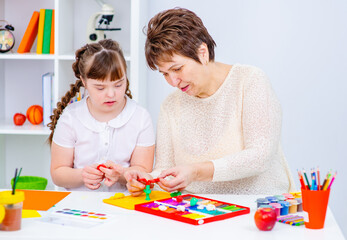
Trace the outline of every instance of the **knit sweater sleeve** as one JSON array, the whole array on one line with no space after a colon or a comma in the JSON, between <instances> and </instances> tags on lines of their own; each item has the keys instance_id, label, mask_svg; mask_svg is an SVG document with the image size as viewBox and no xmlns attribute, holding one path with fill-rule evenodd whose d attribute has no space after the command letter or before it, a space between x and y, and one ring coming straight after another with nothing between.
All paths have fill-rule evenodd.
<instances>
[{"instance_id":1,"label":"knit sweater sleeve","mask_svg":"<svg viewBox=\"0 0 347 240\"><path fill-rule=\"evenodd\" d=\"M151 175L155 178L160 174L162 170L168 169L175 166L173 161L174 157L173 151L172 136L170 121L165 109L162 104L161 106L157 124L156 150L155 153L155 165Z\"/></svg>"},{"instance_id":2,"label":"knit sweater sleeve","mask_svg":"<svg viewBox=\"0 0 347 240\"><path fill-rule=\"evenodd\" d=\"M214 165L214 172L213 181L230 181L258 175L264 172L271 164L278 149L280 139L281 125L281 108L277 99L265 74L257 68L244 78L242 97L242 104L240 107L242 110L242 129L244 149L241 151L224 157L219 159L211 160Z\"/></svg>"}]
</instances>

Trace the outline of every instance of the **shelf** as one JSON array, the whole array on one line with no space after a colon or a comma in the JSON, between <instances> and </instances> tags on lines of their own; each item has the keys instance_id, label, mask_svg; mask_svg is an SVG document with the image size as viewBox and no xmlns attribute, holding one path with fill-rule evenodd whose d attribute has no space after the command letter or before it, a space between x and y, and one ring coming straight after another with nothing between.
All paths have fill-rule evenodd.
<instances>
[{"instance_id":1,"label":"shelf","mask_svg":"<svg viewBox=\"0 0 347 240\"><path fill-rule=\"evenodd\" d=\"M0 134L17 135L46 135L48 136L51 132L49 128L42 125L43 124L38 125L34 125L27 121L21 126L16 126L12 121L8 120L4 121L5 120L1 120L0 123Z\"/></svg>"},{"instance_id":2,"label":"shelf","mask_svg":"<svg viewBox=\"0 0 347 240\"><path fill-rule=\"evenodd\" d=\"M57 58L57 59L62 60L75 60L75 55L73 54L56 55L50 54L45 54L27 53L21 54L15 53L11 53L1 54L0 52L0 59L9 60L13 59L14 60L53 60ZM130 61L131 58L129 53L123 53L126 55L124 56L126 61Z\"/></svg>"},{"instance_id":3,"label":"shelf","mask_svg":"<svg viewBox=\"0 0 347 240\"><path fill-rule=\"evenodd\" d=\"M22 54L14 53L6 53L4 54L0 54L0 59L10 59L19 60L23 59L34 60L53 60L55 57L55 55L49 54L45 54L27 53Z\"/></svg>"}]
</instances>

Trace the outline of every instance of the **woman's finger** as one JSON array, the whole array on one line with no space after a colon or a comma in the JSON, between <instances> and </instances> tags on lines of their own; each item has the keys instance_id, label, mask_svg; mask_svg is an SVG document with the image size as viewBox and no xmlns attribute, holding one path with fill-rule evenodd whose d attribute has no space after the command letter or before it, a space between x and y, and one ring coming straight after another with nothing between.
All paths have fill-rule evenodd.
<instances>
[{"instance_id":1,"label":"woman's finger","mask_svg":"<svg viewBox=\"0 0 347 240\"><path fill-rule=\"evenodd\" d=\"M172 176L176 177L177 175L177 169L175 168L171 168L169 169L163 170L158 177L159 178L164 178L168 176Z\"/></svg>"},{"instance_id":2,"label":"woman's finger","mask_svg":"<svg viewBox=\"0 0 347 240\"><path fill-rule=\"evenodd\" d=\"M174 178L169 180L165 179L163 179L159 182L167 188L173 188L183 183L184 181L184 179L177 177Z\"/></svg>"}]
</instances>

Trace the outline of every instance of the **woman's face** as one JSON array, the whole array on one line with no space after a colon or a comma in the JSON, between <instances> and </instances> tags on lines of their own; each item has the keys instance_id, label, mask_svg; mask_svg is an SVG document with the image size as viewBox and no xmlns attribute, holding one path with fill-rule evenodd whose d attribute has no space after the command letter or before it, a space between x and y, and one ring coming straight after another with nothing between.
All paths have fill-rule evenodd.
<instances>
[{"instance_id":1,"label":"woman's face","mask_svg":"<svg viewBox=\"0 0 347 240\"><path fill-rule=\"evenodd\" d=\"M121 111L124 106L125 100L125 94L127 82L125 75L124 77L115 81L111 81L109 78L103 81L92 79L87 79L84 83L89 95L90 100L93 108L99 112L107 113L111 113L116 112L120 110Z\"/></svg>"},{"instance_id":2,"label":"woman's face","mask_svg":"<svg viewBox=\"0 0 347 240\"><path fill-rule=\"evenodd\" d=\"M171 86L176 87L187 94L192 96L201 97L201 95L204 91L204 87L205 85L203 80L204 78L204 65L201 64L190 58L180 55L174 54L170 61L166 62L159 62L158 67L160 72L162 73L166 80Z\"/></svg>"}]
</instances>

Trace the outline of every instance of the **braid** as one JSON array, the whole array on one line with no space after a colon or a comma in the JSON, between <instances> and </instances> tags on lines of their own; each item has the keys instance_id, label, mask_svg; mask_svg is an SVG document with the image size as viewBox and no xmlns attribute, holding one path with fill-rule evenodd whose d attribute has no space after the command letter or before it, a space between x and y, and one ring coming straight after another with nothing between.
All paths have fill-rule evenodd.
<instances>
[{"instance_id":1,"label":"braid","mask_svg":"<svg viewBox=\"0 0 347 240\"><path fill-rule=\"evenodd\" d=\"M73 97L76 96L76 93L79 92L81 86L83 86L82 80L78 79L79 80L76 80L75 84L70 84L70 90L62 97L60 102L57 103L57 108L54 109L53 113L54 114L50 116L51 121L47 126L50 128L51 132L51 133L48 139L48 142L51 146L52 142L53 136L56 125L63 111Z\"/></svg>"}]
</instances>

